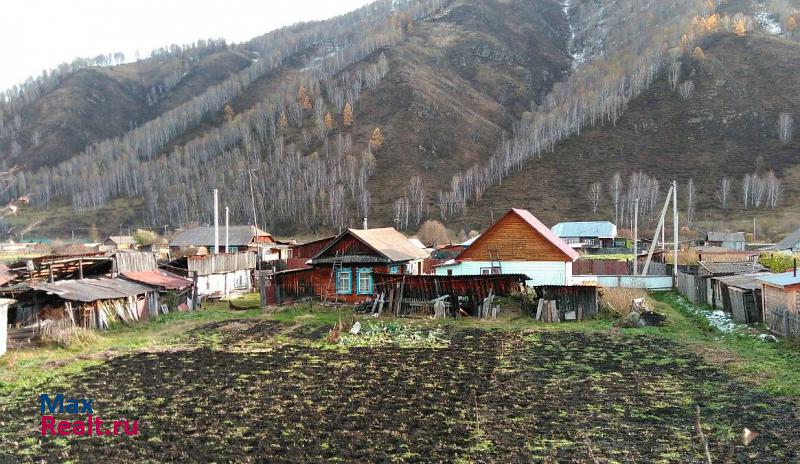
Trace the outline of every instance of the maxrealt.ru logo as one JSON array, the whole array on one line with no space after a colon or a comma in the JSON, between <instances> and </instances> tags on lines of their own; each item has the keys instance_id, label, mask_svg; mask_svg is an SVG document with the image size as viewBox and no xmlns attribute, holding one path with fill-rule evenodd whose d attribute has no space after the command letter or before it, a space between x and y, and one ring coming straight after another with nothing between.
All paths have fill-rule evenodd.
<instances>
[{"instance_id":1,"label":"maxrealt.ru logo","mask_svg":"<svg viewBox=\"0 0 800 464\"><path fill-rule=\"evenodd\" d=\"M47 393L39 396L41 419L41 436L51 435L110 436L115 436L122 432L129 436L138 434L138 420L122 420L106 421L94 416L93 399L81 398L66 398L61 392L51 398ZM74 414L87 415L86 420L77 420L73 421L65 420L57 421L53 414Z\"/></svg>"}]
</instances>

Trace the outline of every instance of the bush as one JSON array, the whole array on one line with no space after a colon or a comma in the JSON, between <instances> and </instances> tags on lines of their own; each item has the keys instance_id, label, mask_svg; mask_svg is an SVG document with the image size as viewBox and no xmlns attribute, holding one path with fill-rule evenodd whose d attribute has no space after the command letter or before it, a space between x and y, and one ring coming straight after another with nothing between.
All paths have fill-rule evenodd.
<instances>
[{"instance_id":1,"label":"bush","mask_svg":"<svg viewBox=\"0 0 800 464\"><path fill-rule=\"evenodd\" d=\"M640 289L626 288L603 288L601 295L600 309L616 317L626 317L630 312L632 303L634 299L640 298L644 298L648 295L644 290Z\"/></svg>"},{"instance_id":2,"label":"bush","mask_svg":"<svg viewBox=\"0 0 800 464\"><path fill-rule=\"evenodd\" d=\"M787 272L793 268L795 259L800 260L800 255L793 255L787 252L774 252L770 253L763 253L759 258L759 263L770 269L770 271L777 273Z\"/></svg>"},{"instance_id":3,"label":"bush","mask_svg":"<svg viewBox=\"0 0 800 464\"><path fill-rule=\"evenodd\" d=\"M450 243L450 235L449 231L441 222L434 220L428 220L423 223L418 232L418 239L426 245L432 246Z\"/></svg>"}]
</instances>

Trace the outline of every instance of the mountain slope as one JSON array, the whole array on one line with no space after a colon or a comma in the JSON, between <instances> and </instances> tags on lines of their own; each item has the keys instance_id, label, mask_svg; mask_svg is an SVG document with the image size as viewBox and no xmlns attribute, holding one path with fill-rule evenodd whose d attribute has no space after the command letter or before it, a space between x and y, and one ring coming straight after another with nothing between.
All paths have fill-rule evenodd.
<instances>
[{"instance_id":1,"label":"mountain slope","mask_svg":"<svg viewBox=\"0 0 800 464\"><path fill-rule=\"evenodd\" d=\"M51 166L68 159L81 151L90 143L122 134L134 126L153 118L191 98L209 86L217 83L250 64L250 60L237 53L226 50L205 56L196 61L173 57L148 60L106 68L97 67L83 69L74 73L55 89L37 100L20 114L21 125L15 135L0 141L0 152L6 153L2 160L9 166L14 165L29 169ZM158 92L160 99L147 100L154 87L162 87L169 78L180 79L168 91ZM15 142L20 148L11 148Z\"/></svg>"},{"instance_id":2,"label":"mountain slope","mask_svg":"<svg viewBox=\"0 0 800 464\"><path fill-rule=\"evenodd\" d=\"M181 62L165 60L79 71L25 111L19 140L29 139L34 127L47 128L39 143L3 158L7 165L21 160L31 170L18 175L10 196L33 192L35 208L50 208L52 220L38 230L51 234L103 224L114 232L120 224L148 227L210 221L209 190L217 187L235 222L253 221L249 180L253 180L256 219L275 233L294 233L356 225L365 214L373 225L399 224L412 231L425 217L443 219L454 229L482 229L501 210L514 206L529 207L548 224L563 219L613 217L621 224L629 223L634 196L644 196L643 221L650 221L672 178L678 179L682 212L687 210L686 183L693 178L695 189L694 221L740 220L755 215L770 216L775 233L796 222L798 141L781 145L775 132L779 112L797 117L799 43L758 32L760 22L748 16L763 10L760 1L732 0L718 9L730 16L714 16L707 3L679 0L669 4L654 0L449 0L382 1L333 20L293 26L204 57L176 85L153 100L147 90L183 69ZM764 185L771 170L780 182L781 195L774 207L744 205L740 191L746 175ZM695 87L685 99L669 82L669 69L680 64L676 84ZM623 180L617 209L613 207L611 179L618 172ZM180 104L193 101L212 103L193 106L191 120L182 124ZM723 177L731 179L725 208L715 194ZM595 182L602 187L596 214L588 193ZM213 86L238 70L238 76L226 80L221 95ZM347 124L346 104L354 109L353 124ZM729 33L741 22L745 36ZM43 215L36 211L17 220L21 222ZM703 49L705 58L693 57L693 47Z\"/></svg>"},{"instance_id":3,"label":"mountain slope","mask_svg":"<svg viewBox=\"0 0 800 464\"><path fill-rule=\"evenodd\" d=\"M463 221L462 227L480 227L488 222L490 205L497 211L516 205L528 207L547 223L568 220L614 217L610 188L613 173L620 172L626 185L629 174L640 170L662 181L662 195L669 180L678 179L680 204L684 215L687 198L687 182L693 178L697 192L699 220L733 228L748 228L736 218L763 217L771 232L778 233L800 224L797 201L800 196L800 139L785 145L778 140L776 122L780 112L795 112L800 104L800 48L796 43L758 33L743 37L725 33L712 36L701 43L706 59L683 58L682 80L693 80L696 89L688 100L683 100L664 77L630 104L616 125L592 128L559 144L556 148L509 178L503 185L489 189L480 205L470 210L470 220ZM783 198L777 211L766 207L744 209L740 196L744 176L756 172L763 177L771 169L782 179ZM730 177L732 184L730 205L723 209L716 195L723 177ZM601 182L603 191L599 213L593 214L588 192L594 182Z\"/></svg>"}]
</instances>

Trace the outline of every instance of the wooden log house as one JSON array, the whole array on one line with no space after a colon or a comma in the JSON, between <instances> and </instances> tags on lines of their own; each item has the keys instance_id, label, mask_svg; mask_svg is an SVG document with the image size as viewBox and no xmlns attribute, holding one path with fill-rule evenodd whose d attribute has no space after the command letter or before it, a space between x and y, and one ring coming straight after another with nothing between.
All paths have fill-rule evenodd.
<instances>
[{"instance_id":1,"label":"wooden log house","mask_svg":"<svg viewBox=\"0 0 800 464\"><path fill-rule=\"evenodd\" d=\"M276 273L273 279L280 297L295 298L314 296L327 301L346 303L356 303L374 298L374 274L409 275L417 275L421 273L423 260L428 257L427 253L420 249L394 228L378 228L374 229L348 229L338 236L312 258L310 268L285 271Z\"/></svg>"}]
</instances>

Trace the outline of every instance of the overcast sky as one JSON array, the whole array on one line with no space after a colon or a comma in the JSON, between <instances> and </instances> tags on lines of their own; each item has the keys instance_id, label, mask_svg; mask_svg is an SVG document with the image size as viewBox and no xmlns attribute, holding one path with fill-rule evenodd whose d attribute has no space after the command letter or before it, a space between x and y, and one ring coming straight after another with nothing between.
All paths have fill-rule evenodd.
<instances>
[{"instance_id":1,"label":"overcast sky","mask_svg":"<svg viewBox=\"0 0 800 464\"><path fill-rule=\"evenodd\" d=\"M1 0L0 15L3 19L0 29L0 91L75 57L87 57L122 51L131 60L138 49L144 57L153 49L170 44L186 44L201 38L224 38L230 43L243 41L277 28L300 21L328 18L354 9L369 2L365 0L105 0Z\"/></svg>"}]
</instances>

